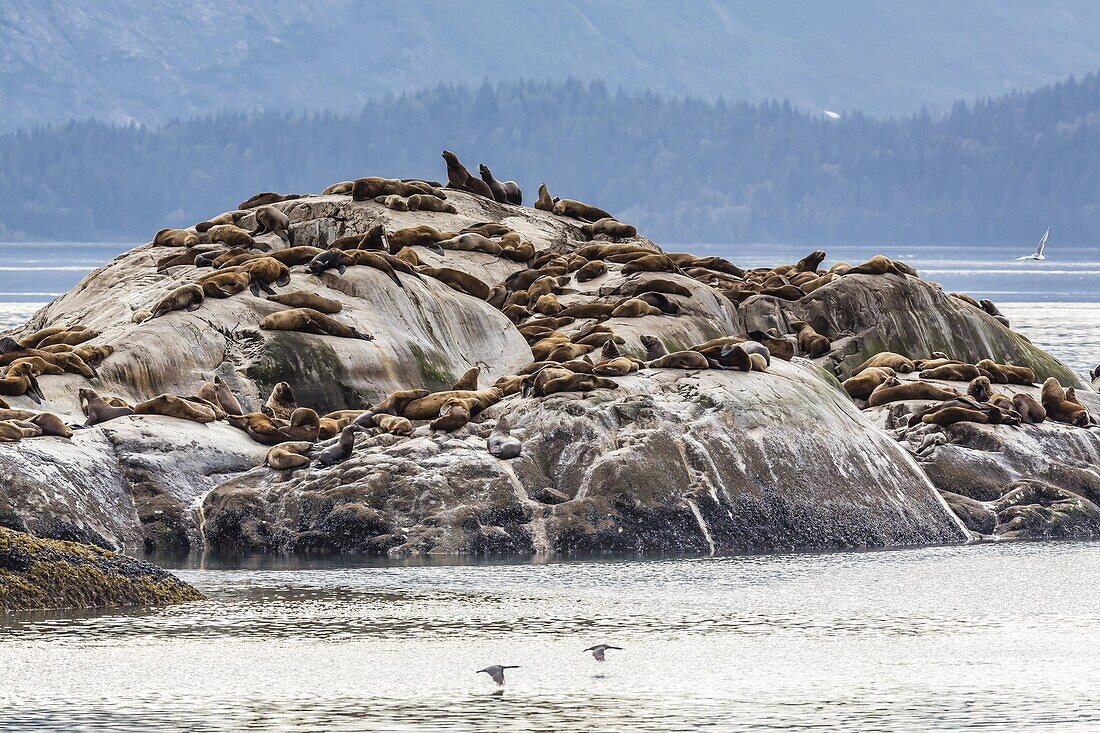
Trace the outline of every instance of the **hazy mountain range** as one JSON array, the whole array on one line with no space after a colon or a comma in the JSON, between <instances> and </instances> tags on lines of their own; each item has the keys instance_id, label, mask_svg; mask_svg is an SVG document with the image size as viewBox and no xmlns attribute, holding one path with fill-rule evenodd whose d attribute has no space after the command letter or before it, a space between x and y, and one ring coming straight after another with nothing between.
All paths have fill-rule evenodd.
<instances>
[{"instance_id":1,"label":"hazy mountain range","mask_svg":"<svg viewBox=\"0 0 1100 733\"><path fill-rule=\"evenodd\" d=\"M1078 0L928 0L906 3L881 0L659 1L515 2L511 0L388 2L269 0L5 0L0 10L0 130L83 117L148 124L226 110L309 111L358 109L367 99L449 83L477 85L484 81L602 79L609 87L734 100L788 99L801 110L859 110L876 116L911 113L924 105L944 112L955 99L998 95L1015 88L1028 89L1100 67L1100 3Z\"/></svg>"}]
</instances>

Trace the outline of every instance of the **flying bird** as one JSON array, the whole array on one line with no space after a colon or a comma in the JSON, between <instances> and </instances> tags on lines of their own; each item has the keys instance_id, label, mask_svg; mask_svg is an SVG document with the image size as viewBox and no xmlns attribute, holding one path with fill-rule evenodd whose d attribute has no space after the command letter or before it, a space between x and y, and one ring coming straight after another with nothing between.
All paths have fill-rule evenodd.
<instances>
[{"instance_id":1,"label":"flying bird","mask_svg":"<svg viewBox=\"0 0 1100 733\"><path fill-rule=\"evenodd\" d=\"M1046 259L1043 253L1050 233L1050 228L1048 227L1038 244L1036 251L1032 254L1025 256L1016 258L1017 261L1030 259L1033 260L1042 260Z\"/></svg>"},{"instance_id":2,"label":"flying bird","mask_svg":"<svg viewBox=\"0 0 1100 733\"><path fill-rule=\"evenodd\" d=\"M622 648L604 644L600 644L586 649L583 651L590 651L595 659L600 662L605 662L605 652L608 650L622 650Z\"/></svg>"},{"instance_id":3,"label":"flying bird","mask_svg":"<svg viewBox=\"0 0 1100 733\"><path fill-rule=\"evenodd\" d=\"M476 673L487 673L499 687L505 685L504 670L519 668L519 666L497 665L493 665L480 670Z\"/></svg>"}]
</instances>

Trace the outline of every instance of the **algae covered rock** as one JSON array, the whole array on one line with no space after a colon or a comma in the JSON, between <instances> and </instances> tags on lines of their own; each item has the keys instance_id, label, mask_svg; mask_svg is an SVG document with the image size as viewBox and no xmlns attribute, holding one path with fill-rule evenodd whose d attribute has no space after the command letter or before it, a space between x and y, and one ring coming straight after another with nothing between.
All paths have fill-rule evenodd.
<instances>
[{"instance_id":1,"label":"algae covered rock","mask_svg":"<svg viewBox=\"0 0 1100 733\"><path fill-rule=\"evenodd\" d=\"M0 528L0 611L15 611L122 606L139 606L164 605L201 600L205 597L188 584L152 564L92 546L72 542L44 539L6 528Z\"/></svg>"}]
</instances>

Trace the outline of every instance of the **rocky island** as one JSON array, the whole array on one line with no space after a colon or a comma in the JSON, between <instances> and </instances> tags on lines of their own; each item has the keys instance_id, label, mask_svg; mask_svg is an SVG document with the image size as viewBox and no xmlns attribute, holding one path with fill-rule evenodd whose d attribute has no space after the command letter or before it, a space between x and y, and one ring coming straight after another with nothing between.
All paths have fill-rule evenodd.
<instances>
[{"instance_id":1,"label":"rocky island","mask_svg":"<svg viewBox=\"0 0 1100 733\"><path fill-rule=\"evenodd\" d=\"M380 554L457 553L719 552L876 547L1027 537L1091 537L1100 532L1100 397L1077 375L1014 331L993 304L946 292L904 264L879 256L865 263L828 263L822 250L772 268L746 269L720 258L665 251L600 208L541 190L533 208L491 176L476 177L448 158L448 182L369 178L335 183L320 194L262 194L191 228L166 230L93 272L0 342L5 404L0 411L0 524L32 535L125 551L331 552Z\"/></svg>"}]
</instances>

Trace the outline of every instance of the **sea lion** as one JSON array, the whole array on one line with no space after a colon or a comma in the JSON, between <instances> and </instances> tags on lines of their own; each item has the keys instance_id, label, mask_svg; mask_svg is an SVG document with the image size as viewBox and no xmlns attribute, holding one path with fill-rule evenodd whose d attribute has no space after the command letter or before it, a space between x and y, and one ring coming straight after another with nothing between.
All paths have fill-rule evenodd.
<instances>
[{"instance_id":1,"label":"sea lion","mask_svg":"<svg viewBox=\"0 0 1100 733\"><path fill-rule=\"evenodd\" d=\"M318 438L320 427L320 418L316 411L307 407L299 407L292 411L289 421L289 425L282 429L289 439L315 442Z\"/></svg>"},{"instance_id":2,"label":"sea lion","mask_svg":"<svg viewBox=\"0 0 1100 733\"><path fill-rule=\"evenodd\" d=\"M464 227L458 232L459 234L474 233L487 237L503 237L507 235L516 233L510 227L498 222L485 221Z\"/></svg>"},{"instance_id":3,"label":"sea lion","mask_svg":"<svg viewBox=\"0 0 1100 733\"><path fill-rule=\"evenodd\" d=\"M154 236L152 243L157 246L174 247L183 247L190 248L202 243L199 237L196 233L183 229L161 229Z\"/></svg>"},{"instance_id":4,"label":"sea lion","mask_svg":"<svg viewBox=\"0 0 1100 733\"><path fill-rule=\"evenodd\" d=\"M628 357L620 356L604 359L594 366L591 373L600 376L624 376L640 369L639 362ZM614 343L610 341L606 343Z\"/></svg>"},{"instance_id":5,"label":"sea lion","mask_svg":"<svg viewBox=\"0 0 1100 733\"><path fill-rule=\"evenodd\" d=\"M267 315L260 321L259 326L262 330L277 331L294 331L319 335L326 335L342 338L351 338L372 341L374 337L359 331L353 326L346 325L323 313L310 308L303 307L280 311Z\"/></svg>"},{"instance_id":6,"label":"sea lion","mask_svg":"<svg viewBox=\"0 0 1100 733\"><path fill-rule=\"evenodd\" d=\"M706 369L710 367L710 361L702 353L692 350L686 350L666 354L656 359L646 362L646 368L653 369L665 368L670 369Z\"/></svg>"},{"instance_id":7,"label":"sea lion","mask_svg":"<svg viewBox=\"0 0 1100 733\"><path fill-rule=\"evenodd\" d=\"M1080 427L1087 427L1091 421L1087 408L1066 398L1066 393L1056 378L1050 377L1043 384L1041 390L1041 405L1046 413L1046 417L1054 421L1066 423Z\"/></svg>"},{"instance_id":8,"label":"sea lion","mask_svg":"<svg viewBox=\"0 0 1100 733\"><path fill-rule=\"evenodd\" d=\"M967 390L967 395L974 398L978 403L987 402L992 398L994 394L990 381L987 377L981 376L976 376L969 384Z\"/></svg>"},{"instance_id":9,"label":"sea lion","mask_svg":"<svg viewBox=\"0 0 1100 733\"><path fill-rule=\"evenodd\" d=\"M469 422L472 416L471 412L473 400L469 398L451 398L440 409L438 417L429 423L429 429L434 430L439 430L450 432L463 426Z\"/></svg>"},{"instance_id":10,"label":"sea lion","mask_svg":"<svg viewBox=\"0 0 1100 733\"><path fill-rule=\"evenodd\" d=\"M229 415L239 415L245 413L236 397L227 384L223 381L219 375L215 375L213 379L215 387L217 402L224 411Z\"/></svg>"},{"instance_id":11,"label":"sea lion","mask_svg":"<svg viewBox=\"0 0 1100 733\"><path fill-rule=\"evenodd\" d=\"M675 272L679 269L675 264L667 255L661 254L647 254L627 263L622 269L622 273L625 275L642 272Z\"/></svg>"},{"instance_id":12,"label":"sea lion","mask_svg":"<svg viewBox=\"0 0 1100 733\"><path fill-rule=\"evenodd\" d=\"M496 424L487 440L487 447L490 454L502 460L508 460L518 457L522 451L522 444L519 439L511 435L509 421L505 415L498 419Z\"/></svg>"},{"instance_id":13,"label":"sea lion","mask_svg":"<svg viewBox=\"0 0 1100 733\"><path fill-rule=\"evenodd\" d=\"M177 310L193 311L199 308L205 296L203 288L194 284L187 284L175 288L160 299L153 307L150 315L145 322Z\"/></svg>"},{"instance_id":14,"label":"sea lion","mask_svg":"<svg viewBox=\"0 0 1100 733\"><path fill-rule=\"evenodd\" d=\"M964 381L968 382L981 376L978 368L969 364L946 364L936 367L922 370L920 373L920 379L930 380L932 379L950 381Z\"/></svg>"},{"instance_id":15,"label":"sea lion","mask_svg":"<svg viewBox=\"0 0 1100 733\"><path fill-rule=\"evenodd\" d=\"M44 435L66 438L71 438L73 435L73 431L60 417L55 414L47 412L40 412L31 417L28 421L38 427Z\"/></svg>"},{"instance_id":16,"label":"sea lion","mask_svg":"<svg viewBox=\"0 0 1100 733\"><path fill-rule=\"evenodd\" d=\"M41 403L45 399L37 380L38 372L34 365L25 361L11 364L0 381L0 395L7 396L27 396L36 403Z\"/></svg>"},{"instance_id":17,"label":"sea lion","mask_svg":"<svg viewBox=\"0 0 1100 733\"><path fill-rule=\"evenodd\" d=\"M325 467L331 466L346 460L351 456L354 446L355 432L366 432L365 428L353 423L342 430L336 442L320 451L318 458L319 465Z\"/></svg>"},{"instance_id":18,"label":"sea lion","mask_svg":"<svg viewBox=\"0 0 1100 733\"><path fill-rule=\"evenodd\" d=\"M992 375L992 381L1001 384L1013 384L1027 386L1034 384L1036 378L1033 370L1029 368L997 363L989 359L984 359L973 365L978 369L983 370Z\"/></svg>"},{"instance_id":19,"label":"sea lion","mask_svg":"<svg viewBox=\"0 0 1100 733\"><path fill-rule=\"evenodd\" d=\"M216 415L213 409L171 394L162 394L153 398L140 402L133 407L134 414L150 414L168 416L192 421L204 424L216 421Z\"/></svg>"},{"instance_id":20,"label":"sea lion","mask_svg":"<svg viewBox=\"0 0 1100 733\"><path fill-rule=\"evenodd\" d=\"M546 293L537 299L531 309L535 312L544 315L555 315L559 313L563 310L563 306L552 293Z\"/></svg>"},{"instance_id":21,"label":"sea lion","mask_svg":"<svg viewBox=\"0 0 1100 733\"><path fill-rule=\"evenodd\" d=\"M1099 365L1090 371L1090 378L1092 382L1093 387L1100 391L1100 365Z\"/></svg>"},{"instance_id":22,"label":"sea lion","mask_svg":"<svg viewBox=\"0 0 1100 733\"><path fill-rule=\"evenodd\" d=\"M271 249L268 245L256 242L249 232L235 225L226 224L213 227L205 233L209 241L223 244L228 247L247 249L259 249L265 251Z\"/></svg>"},{"instance_id":23,"label":"sea lion","mask_svg":"<svg viewBox=\"0 0 1100 733\"><path fill-rule=\"evenodd\" d=\"M40 349L55 345L65 345L76 346L99 336L100 332L97 330L80 326L72 326L60 332L49 335L39 340L37 346Z\"/></svg>"},{"instance_id":24,"label":"sea lion","mask_svg":"<svg viewBox=\"0 0 1100 733\"><path fill-rule=\"evenodd\" d=\"M980 308L1000 323L1007 328L1010 328L1010 322L999 310L995 304L990 299L982 299L979 303Z\"/></svg>"},{"instance_id":25,"label":"sea lion","mask_svg":"<svg viewBox=\"0 0 1100 733\"><path fill-rule=\"evenodd\" d=\"M450 389L457 390L476 391L478 387L478 380L480 373L480 367L475 366L468 369L463 374L454 384Z\"/></svg>"},{"instance_id":26,"label":"sea lion","mask_svg":"<svg viewBox=\"0 0 1100 733\"><path fill-rule=\"evenodd\" d=\"M457 214L458 210L455 206L434 196L423 194L414 194L405 201L408 211L428 211L453 214Z\"/></svg>"},{"instance_id":27,"label":"sea lion","mask_svg":"<svg viewBox=\"0 0 1100 733\"><path fill-rule=\"evenodd\" d=\"M423 246L442 252L436 244L441 241L456 236L450 232L442 232L428 225L420 225L396 230L387 235L391 253L395 254L404 247Z\"/></svg>"},{"instance_id":28,"label":"sea lion","mask_svg":"<svg viewBox=\"0 0 1100 733\"><path fill-rule=\"evenodd\" d=\"M568 374L549 379L543 382L537 396L545 396L562 392L587 392L599 389L618 389L618 384L609 379L588 374L570 372L564 370Z\"/></svg>"},{"instance_id":29,"label":"sea lion","mask_svg":"<svg viewBox=\"0 0 1100 733\"><path fill-rule=\"evenodd\" d=\"M522 193L518 185L513 181L500 182L495 179L490 169L485 164L479 164L479 172L482 179L489 187L493 197L497 202L518 205L522 205Z\"/></svg>"},{"instance_id":30,"label":"sea lion","mask_svg":"<svg viewBox=\"0 0 1100 733\"><path fill-rule=\"evenodd\" d=\"M958 292L950 292L949 296L973 306L979 310L983 310L979 302L970 296L966 294Z\"/></svg>"},{"instance_id":31,"label":"sea lion","mask_svg":"<svg viewBox=\"0 0 1100 733\"><path fill-rule=\"evenodd\" d=\"M215 226L225 224L235 224L247 213L244 211L232 211L225 212L209 219L198 223L194 226L195 230L200 233L205 233Z\"/></svg>"},{"instance_id":32,"label":"sea lion","mask_svg":"<svg viewBox=\"0 0 1100 733\"><path fill-rule=\"evenodd\" d=\"M597 278L607 273L607 265L601 260L590 260L586 264L576 271L575 276L577 282L586 282Z\"/></svg>"},{"instance_id":33,"label":"sea lion","mask_svg":"<svg viewBox=\"0 0 1100 733\"><path fill-rule=\"evenodd\" d=\"M273 284L283 288L290 283L290 271L286 265L270 257L262 257L250 261L241 266L241 270L249 275L250 281L249 289L254 296L259 297L260 290L274 296Z\"/></svg>"},{"instance_id":34,"label":"sea lion","mask_svg":"<svg viewBox=\"0 0 1100 733\"><path fill-rule=\"evenodd\" d=\"M384 432L396 435L409 435L413 430L413 425L411 421L403 417L382 413L374 414L371 420L373 424Z\"/></svg>"},{"instance_id":35,"label":"sea lion","mask_svg":"<svg viewBox=\"0 0 1100 733\"><path fill-rule=\"evenodd\" d=\"M290 267L300 265L306 265L316 256L324 251L323 249L311 246L294 246L270 252L266 256L276 260Z\"/></svg>"},{"instance_id":36,"label":"sea lion","mask_svg":"<svg viewBox=\"0 0 1100 733\"><path fill-rule=\"evenodd\" d=\"M1025 393L1021 393L1012 396L1012 405L1014 410L1020 415L1021 421L1032 424L1036 424L1044 422L1047 416L1047 412L1039 401L1030 395Z\"/></svg>"},{"instance_id":37,"label":"sea lion","mask_svg":"<svg viewBox=\"0 0 1100 733\"><path fill-rule=\"evenodd\" d=\"M602 218L589 224L581 225L581 233L590 240L598 236L605 236L614 240L633 238L637 236L637 230L634 226L622 223L613 218Z\"/></svg>"},{"instance_id":38,"label":"sea lion","mask_svg":"<svg viewBox=\"0 0 1100 733\"><path fill-rule=\"evenodd\" d=\"M453 289L483 300L488 300L490 293L489 286L474 276L459 270L448 268L438 268L426 266L418 267L418 272L438 280Z\"/></svg>"},{"instance_id":39,"label":"sea lion","mask_svg":"<svg viewBox=\"0 0 1100 733\"><path fill-rule=\"evenodd\" d=\"M239 271L230 272L218 271L201 279L201 284L205 298L227 298L240 293L249 288L251 279L248 273Z\"/></svg>"},{"instance_id":40,"label":"sea lion","mask_svg":"<svg viewBox=\"0 0 1100 733\"><path fill-rule=\"evenodd\" d=\"M811 252L797 262L794 267L794 271L799 273L810 272L815 274L827 255L824 250L819 249Z\"/></svg>"},{"instance_id":41,"label":"sea lion","mask_svg":"<svg viewBox=\"0 0 1100 733\"><path fill-rule=\"evenodd\" d=\"M483 235L473 232L467 232L455 236L449 239L442 240L437 244L442 248L447 250L470 251L476 251L495 256L500 255L503 249L499 243Z\"/></svg>"},{"instance_id":42,"label":"sea lion","mask_svg":"<svg viewBox=\"0 0 1100 733\"><path fill-rule=\"evenodd\" d=\"M464 401L471 416L499 401L503 395L499 389L493 387L486 389L473 391L459 390L451 390L432 393L408 402L401 411L401 415L411 420L427 420L439 416L443 407L455 400Z\"/></svg>"},{"instance_id":43,"label":"sea lion","mask_svg":"<svg viewBox=\"0 0 1100 733\"><path fill-rule=\"evenodd\" d=\"M790 326L796 329L799 350L804 354L808 355L811 359L823 356L831 351L831 343L828 338L820 334L809 324L803 321L793 321Z\"/></svg>"},{"instance_id":44,"label":"sea lion","mask_svg":"<svg viewBox=\"0 0 1100 733\"><path fill-rule=\"evenodd\" d=\"M970 422L985 424L999 421L1000 412L997 408L991 407L986 410L978 410L960 406L951 406L923 415L922 422L926 424L933 424L944 427L961 422ZM996 411L997 420L993 419L992 411Z\"/></svg>"},{"instance_id":45,"label":"sea lion","mask_svg":"<svg viewBox=\"0 0 1100 733\"><path fill-rule=\"evenodd\" d=\"M268 234L274 234L291 245L290 221L288 215L279 209L272 206L264 206L256 209L254 216L255 222L255 227L249 234L254 238L259 235Z\"/></svg>"},{"instance_id":46,"label":"sea lion","mask_svg":"<svg viewBox=\"0 0 1100 733\"><path fill-rule=\"evenodd\" d=\"M322 195L350 195L355 181L348 180L346 181L342 181L331 184L322 190Z\"/></svg>"},{"instance_id":47,"label":"sea lion","mask_svg":"<svg viewBox=\"0 0 1100 733\"><path fill-rule=\"evenodd\" d=\"M391 194L375 197L374 201L381 204L387 208L397 211L410 211L408 200L396 194Z\"/></svg>"},{"instance_id":48,"label":"sea lion","mask_svg":"<svg viewBox=\"0 0 1100 733\"><path fill-rule=\"evenodd\" d=\"M394 179L389 179L378 177L366 177L354 181L351 192L353 201L371 201L380 196L396 195L404 197L420 194L427 194L440 198L444 198L441 192L421 182L406 182Z\"/></svg>"},{"instance_id":49,"label":"sea lion","mask_svg":"<svg viewBox=\"0 0 1100 733\"><path fill-rule=\"evenodd\" d=\"M629 298L618 303L613 309L611 313L611 317L616 318L636 318L654 315L662 315L662 310L654 306L640 298Z\"/></svg>"},{"instance_id":50,"label":"sea lion","mask_svg":"<svg viewBox=\"0 0 1100 733\"><path fill-rule=\"evenodd\" d=\"M563 362L570 361L586 354L593 350L593 346L585 344L571 343L560 343L552 348L546 356L546 360L550 361ZM532 350L533 355L535 350Z\"/></svg>"},{"instance_id":51,"label":"sea lion","mask_svg":"<svg viewBox=\"0 0 1100 733\"><path fill-rule=\"evenodd\" d=\"M289 420L293 413L298 407L293 389L287 382L279 382L273 388L264 406L263 413L284 420Z\"/></svg>"},{"instance_id":52,"label":"sea lion","mask_svg":"<svg viewBox=\"0 0 1100 733\"><path fill-rule=\"evenodd\" d=\"M336 269L340 275L344 275L347 269L353 262L350 256L343 250L333 247L313 257L307 265L307 270L314 275L319 275L331 269Z\"/></svg>"},{"instance_id":53,"label":"sea lion","mask_svg":"<svg viewBox=\"0 0 1100 733\"><path fill-rule=\"evenodd\" d=\"M870 408L893 402L905 400L928 400L945 401L958 395L955 391L942 388L929 382L913 381L902 382L895 377L886 380L870 394L867 401Z\"/></svg>"},{"instance_id":54,"label":"sea lion","mask_svg":"<svg viewBox=\"0 0 1100 733\"><path fill-rule=\"evenodd\" d=\"M238 204L237 209L242 210L250 209L279 202L299 199L302 196L298 194L281 194L273 192L261 192Z\"/></svg>"},{"instance_id":55,"label":"sea lion","mask_svg":"<svg viewBox=\"0 0 1100 733\"><path fill-rule=\"evenodd\" d=\"M409 390L399 390L391 393L381 402L377 405L371 408L371 413L380 413L396 415L402 415L407 405L413 402L429 395L428 390L420 389L411 389Z\"/></svg>"},{"instance_id":56,"label":"sea lion","mask_svg":"<svg viewBox=\"0 0 1100 733\"><path fill-rule=\"evenodd\" d=\"M882 275L888 274L903 275L890 259L882 255L875 255L865 262L849 269L844 274L845 276L855 274Z\"/></svg>"},{"instance_id":57,"label":"sea lion","mask_svg":"<svg viewBox=\"0 0 1100 733\"><path fill-rule=\"evenodd\" d=\"M13 442L17 442L25 438L36 437L42 433L38 428L21 421L6 420L0 422L0 443Z\"/></svg>"},{"instance_id":58,"label":"sea lion","mask_svg":"<svg viewBox=\"0 0 1100 733\"><path fill-rule=\"evenodd\" d=\"M909 373L915 370L913 362L908 358L893 352L881 352L868 359L852 371L853 375L858 374L864 369L871 367L888 367L899 373Z\"/></svg>"},{"instance_id":59,"label":"sea lion","mask_svg":"<svg viewBox=\"0 0 1100 733\"><path fill-rule=\"evenodd\" d=\"M556 199L550 195L547 185L544 182L539 185L537 198L534 204L534 208L543 211L552 212Z\"/></svg>"},{"instance_id":60,"label":"sea lion","mask_svg":"<svg viewBox=\"0 0 1100 733\"><path fill-rule=\"evenodd\" d=\"M554 204L552 210L554 214L589 222L594 222L604 219L615 219L611 214L599 208L574 199L559 199Z\"/></svg>"},{"instance_id":61,"label":"sea lion","mask_svg":"<svg viewBox=\"0 0 1100 733\"><path fill-rule=\"evenodd\" d=\"M875 389L889 378L895 376L894 370L887 367L869 367L841 383L846 392L854 399L866 400Z\"/></svg>"},{"instance_id":62,"label":"sea lion","mask_svg":"<svg viewBox=\"0 0 1100 733\"><path fill-rule=\"evenodd\" d=\"M455 154L444 149L442 156L446 163L448 178L448 187L466 191L494 200L493 193L489 185L479 178L473 177Z\"/></svg>"},{"instance_id":63,"label":"sea lion","mask_svg":"<svg viewBox=\"0 0 1100 733\"><path fill-rule=\"evenodd\" d=\"M337 300L326 298L316 293L308 291L294 291L287 293L267 296L267 300L295 308L309 308L318 312L330 315L340 312L343 305Z\"/></svg>"},{"instance_id":64,"label":"sea lion","mask_svg":"<svg viewBox=\"0 0 1100 733\"><path fill-rule=\"evenodd\" d=\"M312 447L311 441L289 441L280 443L270 448L266 455L265 464L276 471L286 471L309 466L310 458L304 454Z\"/></svg>"},{"instance_id":65,"label":"sea lion","mask_svg":"<svg viewBox=\"0 0 1100 733\"><path fill-rule=\"evenodd\" d=\"M278 418L263 412L253 412L237 415L228 415L227 422L232 426L244 432L254 441L264 445L273 446L292 439L285 433L285 427L289 424L286 419Z\"/></svg>"},{"instance_id":66,"label":"sea lion","mask_svg":"<svg viewBox=\"0 0 1100 733\"><path fill-rule=\"evenodd\" d=\"M81 389L79 394L82 408L87 418L83 426L88 427L117 418L134 414L133 408L125 405L113 405L91 390Z\"/></svg>"}]
</instances>

